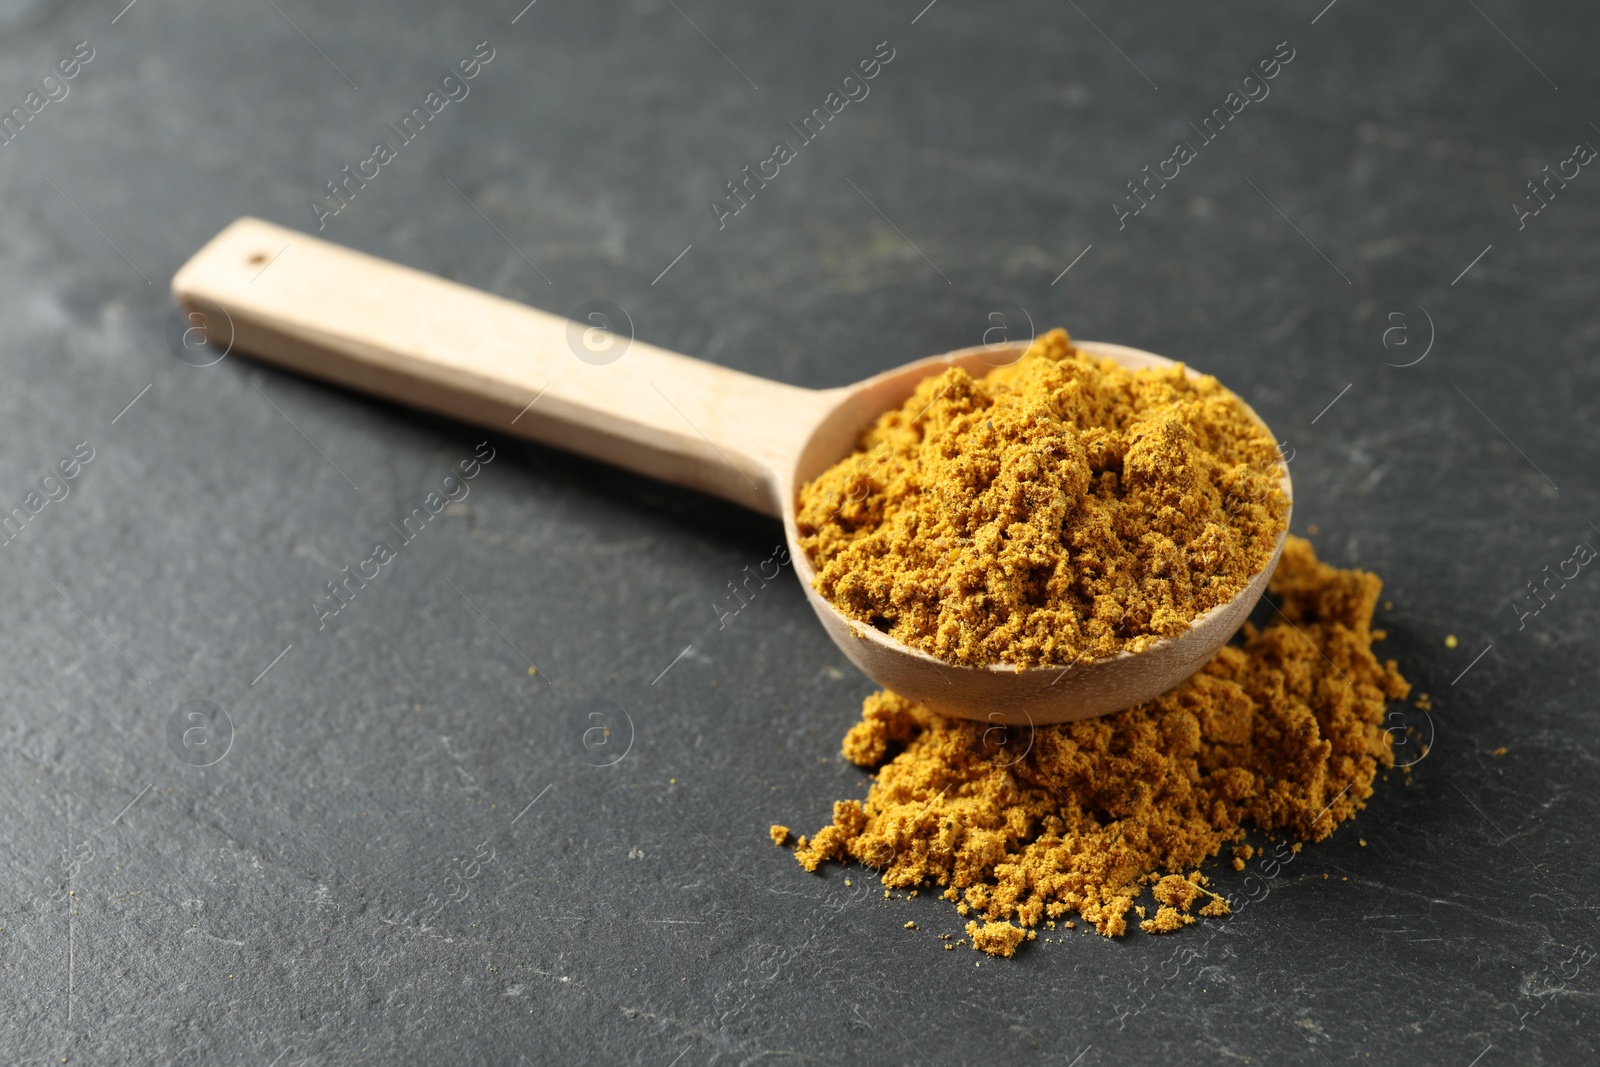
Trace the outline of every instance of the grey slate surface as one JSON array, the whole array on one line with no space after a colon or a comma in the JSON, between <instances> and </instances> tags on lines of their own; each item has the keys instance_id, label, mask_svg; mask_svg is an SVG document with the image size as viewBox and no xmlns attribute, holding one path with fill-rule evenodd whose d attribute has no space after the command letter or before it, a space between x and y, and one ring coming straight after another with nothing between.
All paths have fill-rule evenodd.
<instances>
[{"instance_id":1,"label":"grey slate surface","mask_svg":"<svg viewBox=\"0 0 1600 1067\"><path fill-rule=\"evenodd\" d=\"M1587 568L1520 629L1514 603L1596 532L1597 183L1587 166L1518 230L1526 182L1600 138L1593 6L1450 0L1178 4L608 2L311 5L305 2L0 2L0 105L10 109L80 40L95 58L0 151L1 500L14 507L81 441L95 458L2 549L0 810L0 1061L22 1063L981 1063L1571 1064L1596 1058L1597 579ZM1316 523L1324 556L1385 576L1389 654L1437 706L1404 719L1435 739L1407 787L1393 774L1358 821L1253 886L1267 896L1232 918L1176 936L1034 944L1005 964L939 948L962 921L938 899L890 900L859 869L808 876L764 838L771 821L810 831L866 782L836 751L869 685L828 642L791 581L774 584L720 630L713 603L781 539L777 524L727 505L503 437L471 492L321 632L310 604L487 435L260 367L235 356L202 368L174 358L165 282L190 253L238 214L314 228L308 202L483 40L492 62L325 230L323 236L560 313L599 297L627 307L643 340L800 385L829 386L977 340L970 324L995 307L1188 360L1239 388L1295 450L1296 527ZM887 39L896 58L723 230L706 204ZM1211 145L1191 129L1284 40L1295 58ZM1184 139L1198 155L1121 231L1112 202ZM168 742L194 700L223 709L208 750Z\"/></svg>"}]
</instances>

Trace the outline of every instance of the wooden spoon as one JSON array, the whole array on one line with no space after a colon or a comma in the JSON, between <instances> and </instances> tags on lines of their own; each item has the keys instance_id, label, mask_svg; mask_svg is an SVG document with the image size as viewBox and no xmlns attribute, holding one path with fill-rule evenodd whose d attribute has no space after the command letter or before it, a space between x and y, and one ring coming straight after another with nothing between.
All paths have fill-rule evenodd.
<instances>
[{"instance_id":1,"label":"wooden spoon","mask_svg":"<svg viewBox=\"0 0 1600 1067\"><path fill-rule=\"evenodd\" d=\"M994 722L1043 724L1081 719L1129 707L1158 695L1198 670L1241 626L1265 588L1284 542L1281 533L1271 560L1234 599L1200 616L1187 631L1141 652L1065 666L1023 669L1002 665L980 668L950 665L843 615L811 588L815 570L797 541L796 489L854 450L862 431L881 413L904 402L921 379L957 365L977 376L1020 357L1023 344L969 348L919 361L845 387L817 391L774 382L634 341L619 309L588 311L580 323L247 217L228 226L177 272L171 285L190 326L214 345L332 382L574 452L728 499L782 520L795 573L828 633L854 664L878 684L944 714ZM1172 365L1166 358L1123 346L1079 341L1077 347L1135 369ZM1291 493L1286 467L1281 487Z\"/></svg>"}]
</instances>

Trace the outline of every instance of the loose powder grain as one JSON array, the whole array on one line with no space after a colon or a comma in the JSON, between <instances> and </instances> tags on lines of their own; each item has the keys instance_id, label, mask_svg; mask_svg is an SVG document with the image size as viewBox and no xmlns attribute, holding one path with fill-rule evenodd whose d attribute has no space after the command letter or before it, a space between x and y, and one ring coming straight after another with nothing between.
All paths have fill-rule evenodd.
<instances>
[{"instance_id":1,"label":"loose powder grain","mask_svg":"<svg viewBox=\"0 0 1600 1067\"><path fill-rule=\"evenodd\" d=\"M814 587L845 614L953 664L1068 664L1141 650L1184 631L1198 615L1233 598L1268 562L1288 518L1277 445L1240 399L1210 376L1188 377L1181 366L1136 372L1074 349L1065 331L1055 330L1036 339L1019 361L976 379L957 367L923 381L901 408L882 415L864 435L856 452L801 489L797 517L802 543L817 570Z\"/></svg>"},{"instance_id":2,"label":"loose powder grain","mask_svg":"<svg viewBox=\"0 0 1600 1067\"><path fill-rule=\"evenodd\" d=\"M1384 727L1386 702L1410 692L1393 661L1379 662L1371 647L1383 635L1370 626L1382 581L1368 572L1337 569L1318 561L1308 541L1290 536L1268 592L1277 608L1265 627L1249 626L1194 676L1157 699L1113 715L1069 724L998 732L992 724L944 718L887 691L873 694L842 744L845 758L876 771L865 801L836 801L832 824L798 842L797 859L812 872L826 861L856 861L879 870L886 888L940 886L962 914L984 919L967 926L972 947L1007 957L1042 923L1077 914L1107 936L1124 934L1141 892L1149 886L1159 909L1140 924L1147 933L1168 933L1192 922L1196 903L1202 915L1226 915L1227 903L1208 891L1198 865L1244 835L1245 824L1318 842L1365 806L1378 768L1393 766L1392 739ZM1233 848L1234 867L1253 854L1249 845Z\"/></svg>"}]
</instances>

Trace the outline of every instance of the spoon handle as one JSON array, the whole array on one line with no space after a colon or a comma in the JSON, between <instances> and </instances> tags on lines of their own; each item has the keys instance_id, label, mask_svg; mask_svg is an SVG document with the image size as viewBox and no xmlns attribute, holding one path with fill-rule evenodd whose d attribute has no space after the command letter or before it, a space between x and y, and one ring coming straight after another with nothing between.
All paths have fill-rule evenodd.
<instances>
[{"instance_id":1,"label":"spoon handle","mask_svg":"<svg viewBox=\"0 0 1600 1067\"><path fill-rule=\"evenodd\" d=\"M214 348L238 352L323 380L540 442L722 497L767 514L780 515L795 457L814 425L834 402L833 391L810 390L767 380L632 340L632 325L616 306L581 308L588 322L577 322L259 220L243 217L226 228L190 259L173 277L172 290L186 317L184 343L192 347L204 336Z\"/></svg>"}]
</instances>

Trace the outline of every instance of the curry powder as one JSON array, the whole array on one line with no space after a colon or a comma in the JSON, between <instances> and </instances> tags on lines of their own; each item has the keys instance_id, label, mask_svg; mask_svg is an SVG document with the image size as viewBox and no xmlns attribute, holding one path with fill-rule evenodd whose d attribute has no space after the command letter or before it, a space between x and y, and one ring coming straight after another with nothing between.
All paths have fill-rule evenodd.
<instances>
[{"instance_id":1,"label":"curry powder","mask_svg":"<svg viewBox=\"0 0 1600 1067\"><path fill-rule=\"evenodd\" d=\"M1197 616L1232 599L1267 565L1288 519L1277 444L1241 400L1210 376L1188 377L1182 366L1136 372L1076 350L1063 330L1039 336L1017 362L976 379L957 367L924 380L901 408L885 413L864 434L857 452L800 489L797 518L801 542L817 569L814 587L843 613L952 664L1062 665L1140 650L1184 631Z\"/></svg>"}]
</instances>

